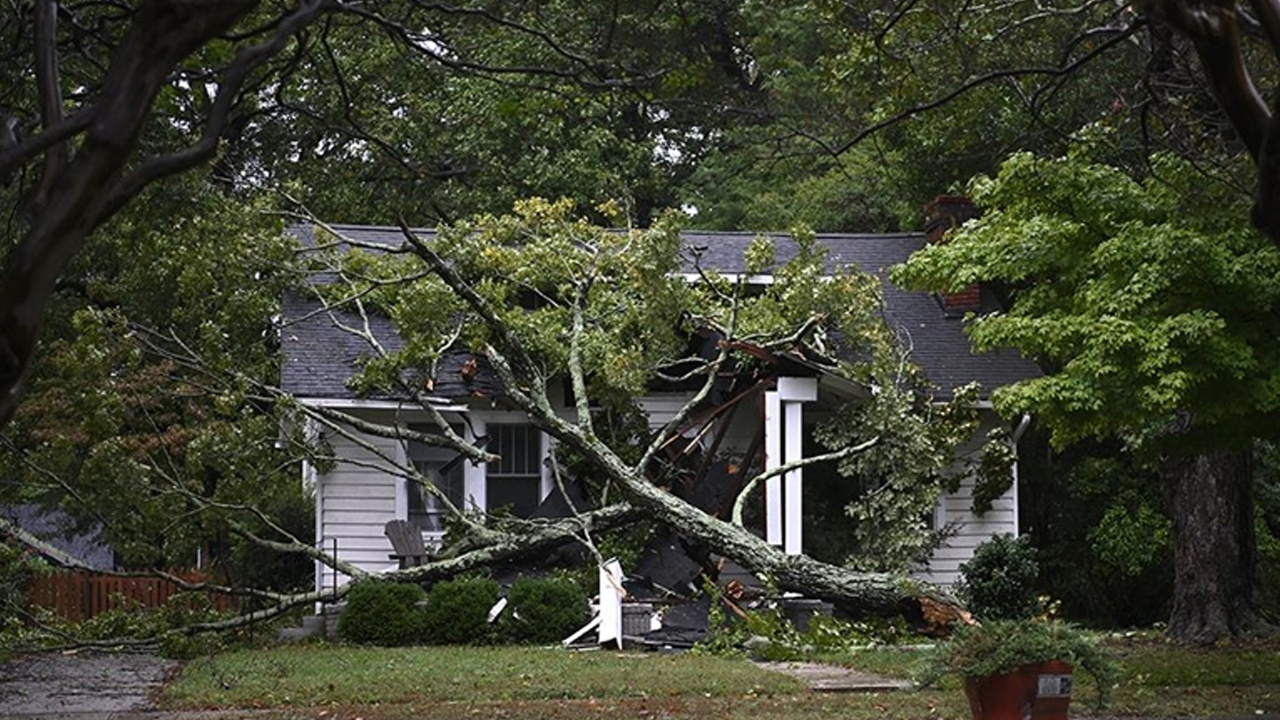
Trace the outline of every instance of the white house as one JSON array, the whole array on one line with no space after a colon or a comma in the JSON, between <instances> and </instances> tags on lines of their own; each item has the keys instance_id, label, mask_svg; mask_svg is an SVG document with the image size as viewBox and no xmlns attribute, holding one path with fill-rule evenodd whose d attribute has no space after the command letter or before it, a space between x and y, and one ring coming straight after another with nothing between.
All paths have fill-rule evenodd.
<instances>
[{"instance_id":1,"label":"white house","mask_svg":"<svg viewBox=\"0 0 1280 720\"><path fill-rule=\"evenodd\" d=\"M339 461L321 473L308 467L305 480L314 488L317 543L349 562L374 573L393 566L383 524L392 519L412 520L430 541L443 533L441 510L396 468L410 462L440 486L456 506L482 510L504 506L518 515L529 515L554 488L547 464L548 439L501 401L501 388L486 370L460 354L443 360L431 391L436 405L469 438L487 438L487 449L503 457L499 463L477 464L461 459L453 452L416 443L356 434L357 440L334 433L326 437ZM1034 365L1013 352L975 354L964 336L954 299L902 291L888 282L886 272L926 242L923 234L820 234L816 240L827 248L830 267L853 265L883 280L886 320L911 340L912 356L944 396L974 380L989 390L1039 373ZM777 356L769 359L776 373L763 379L754 393L742 393L714 419L723 450L761 453L768 467L803 457L809 427L856 390L839 378L795 357ZM397 398L361 398L347 386L359 358L369 353L367 342L334 324L357 320L320 311L319 303L294 296L285 300L283 388L304 402L338 408L368 420L410 427L427 420L424 411ZM953 532L918 575L946 586L957 580L957 569L992 535L1018 532L1017 483L981 517L971 510L972 480L965 480L956 493L943 496L934 514L935 527L950 526ZM767 539L790 552L803 551L804 479L798 470L769 482L764 494L762 531ZM730 276L744 272L742 254L754 233L685 232L684 243L701 248L701 264ZM670 420L689 394L678 390L652 392L642 403L654 428ZM334 230L362 244L397 246L403 240L398 229L335 225ZM386 318L359 318L389 351L401 345ZM776 235L777 259L783 263L795 253L795 242L787 235ZM346 580L318 565L317 588ZM984 405L984 432L1000 420ZM307 244L314 240L310 227L292 229ZM752 282L771 282L768 274L752 278Z\"/></svg>"}]
</instances>

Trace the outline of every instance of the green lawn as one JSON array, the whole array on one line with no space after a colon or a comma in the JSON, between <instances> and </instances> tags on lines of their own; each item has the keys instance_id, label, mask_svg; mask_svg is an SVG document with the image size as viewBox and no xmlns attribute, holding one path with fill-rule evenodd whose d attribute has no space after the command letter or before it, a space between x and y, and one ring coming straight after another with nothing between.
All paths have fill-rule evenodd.
<instances>
[{"instance_id":1,"label":"green lawn","mask_svg":"<svg viewBox=\"0 0 1280 720\"><path fill-rule=\"evenodd\" d=\"M191 662L165 690L160 702L169 709L268 708L263 718L298 718L388 720L393 718L472 719L480 717L583 719L627 715L644 720L651 718L732 716L780 720L902 718L968 718L968 708L957 682L945 682L937 689L873 694L822 694L810 692L787 677L764 671L744 660L684 655L568 651L542 648L415 648L385 649L324 645L308 645L224 654ZM1149 643L1117 647L1124 669L1104 714L1179 716L1280 714L1280 656L1275 647L1193 650ZM821 659L885 675L906 677L921 654L903 650L874 650ZM1097 714L1088 701L1092 696L1082 685L1072 706L1072 716Z\"/></svg>"},{"instance_id":2,"label":"green lawn","mask_svg":"<svg viewBox=\"0 0 1280 720\"><path fill-rule=\"evenodd\" d=\"M338 646L296 646L254 651L241 651L195 660L166 688L163 699L167 707L184 708L385 703L442 702L478 699L506 702L568 699L793 694L803 689L796 681L741 661L717 657L607 652L571 652L556 648L498 647L361 648Z\"/></svg>"}]
</instances>

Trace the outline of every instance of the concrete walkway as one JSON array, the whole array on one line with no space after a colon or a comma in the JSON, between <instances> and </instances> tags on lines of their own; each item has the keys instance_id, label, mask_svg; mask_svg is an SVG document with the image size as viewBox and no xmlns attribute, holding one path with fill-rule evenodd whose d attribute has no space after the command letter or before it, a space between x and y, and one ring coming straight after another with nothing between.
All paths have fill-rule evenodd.
<instances>
[{"instance_id":1,"label":"concrete walkway","mask_svg":"<svg viewBox=\"0 0 1280 720\"><path fill-rule=\"evenodd\" d=\"M879 676L839 666L807 662L756 662L758 666L768 670L785 674L798 678L813 690L820 692L877 692L907 689L912 685L907 681Z\"/></svg>"}]
</instances>

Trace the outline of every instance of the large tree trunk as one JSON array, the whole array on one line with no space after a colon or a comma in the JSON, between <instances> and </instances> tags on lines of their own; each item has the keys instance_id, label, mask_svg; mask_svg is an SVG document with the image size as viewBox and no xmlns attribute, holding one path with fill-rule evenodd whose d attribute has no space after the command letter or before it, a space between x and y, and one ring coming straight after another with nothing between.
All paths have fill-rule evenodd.
<instances>
[{"instance_id":1,"label":"large tree trunk","mask_svg":"<svg viewBox=\"0 0 1280 720\"><path fill-rule=\"evenodd\" d=\"M1175 571L1173 607L1168 632L1172 639L1183 642L1207 643L1256 631L1261 627L1255 611L1256 542L1253 523L1252 480L1248 451L1223 451L1165 459L1160 468L1173 521L1172 532Z\"/></svg>"}]
</instances>

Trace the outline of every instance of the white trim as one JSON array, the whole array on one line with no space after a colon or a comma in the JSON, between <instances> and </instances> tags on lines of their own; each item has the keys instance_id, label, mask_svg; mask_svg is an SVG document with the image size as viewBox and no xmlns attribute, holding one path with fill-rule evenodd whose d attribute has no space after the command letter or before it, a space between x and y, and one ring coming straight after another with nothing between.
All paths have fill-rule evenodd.
<instances>
[{"instance_id":1,"label":"white trim","mask_svg":"<svg viewBox=\"0 0 1280 720\"><path fill-rule=\"evenodd\" d=\"M818 383L816 378L808 377L779 377L776 384L778 393L781 400L791 402L809 402L818 400Z\"/></svg>"},{"instance_id":2,"label":"white trim","mask_svg":"<svg viewBox=\"0 0 1280 720\"><path fill-rule=\"evenodd\" d=\"M1011 469L1012 477L1011 492L1013 523L1013 529L1012 536L1015 538L1020 537L1019 496L1019 482L1018 461L1015 444L1015 454Z\"/></svg>"},{"instance_id":3,"label":"white trim","mask_svg":"<svg viewBox=\"0 0 1280 720\"><path fill-rule=\"evenodd\" d=\"M465 509L483 512L487 509L486 463L472 460L464 462L464 501ZM487 421L480 418L473 418L469 424L464 427L465 438L468 442L475 443L477 438L486 435Z\"/></svg>"},{"instance_id":4,"label":"white trim","mask_svg":"<svg viewBox=\"0 0 1280 720\"><path fill-rule=\"evenodd\" d=\"M1013 457L1011 468L1012 479L1011 492L1013 523L1013 537L1020 537L1019 488L1020 481L1019 476L1020 455L1018 445L1020 439L1028 428L1032 420L1031 414L1024 413L1013 433L1010 441Z\"/></svg>"},{"instance_id":5,"label":"white trim","mask_svg":"<svg viewBox=\"0 0 1280 720\"><path fill-rule=\"evenodd\" d=\"M752 274L750 275L742 273L715 273L721 278L729 282L734 283L743 282L748 285L774 285L777 281L773 274ZM687 281L694 284L702 282L704 278L700 273L679 273L677 276Z\"/></svg>"},{"instance_id":6,"label":"white trim","mask_svg":"<svg viewBox=\"0 0 1280 720\"><path fill-rule=\"evenodd\" d=\"M403 440L395 443L395 463L400 472L391 476L396 480L395 489L395 519L402 520L408 520L408 483L411 482L408 471L411 465L409 460L407 447L409 440Z\"/></svg>"},{"instance_id":7,"label":"white trim","mask_svg":"<svg viewBox=\"0 0 1280 720\"><path fill-rule=\"evenodd\" d=\"M617 649L622 649L622 597L624 593L623 583L625 578L619 562L615 558L611 558L600 565L598 576L599 617L598 640L599 645L613 644Z\"/></svg>"},{"instance_id":8,"label":"white trim","mask_svg":"<svg viewBox=\"0 0 1280 720\"><path fill-rule=\"evenodd\" d=\"M407 401L403 401L333 398L300 398L299 402L304 405L313 407L337 409L389 410L402 412L425 411L415 403ZM432 408L440 412L470 412L470 407L465 404L457 404L441 398L427 398L433 403Z\"/></svg>"},{"instance_id":9,"label":"white trim","mask_svg":"<svg viewBox=\"0 0 1280 720\"><path fill-rule=\"evenodd\" d=\"M551 438L546 433L539 431L539 457L541 477L539 504L545 501L553 491L555 482L548 459L550 454Z\"/></svg>"},{"instance_id":10,"label":"white trim","mask_svg":"<svg viewBox=\"0 0 1280 720\"><path fill-rule=\"evenodd\" d=\"M769 471L782 465L782 421L781 402L777 391L767 391L764 396L765 471ZM783 545L782 478L776 475L765 480L765 511L766 541L773 545Z\"/></svg>"},{"instance_id":11,"label":"white trim","mask_svg":"<svg viewBox=\"0 0 1280 720\"><path fill-rule=\"evenodd\" d=\"M324 485L321 477L317 475L317 479L314 488L314 542L318 550L324 551L324 532L323 514L324 500ZM314 563L314 579L316 591L323 591L323 576L327 566L317 559ZM303 467L304 479L308 472L315 473L309 461L303 460ZM322 602L315 603L316 613L321 612Z\"/></svg>"},{"instance_id":12,"label":"white trim","mask_svg":"<svg viewBox=\"0 0 1280 720\"><path fill-rule=\"evenodd\" d=\"M318 424L312 418L306 417L303 423L303 442L309 448L314 446L320 438L321 431ZM302 486L304 491L314 491L318 482L318 474L314 465L304 458L302 464Z\"/></svg>"}]
</instances>

